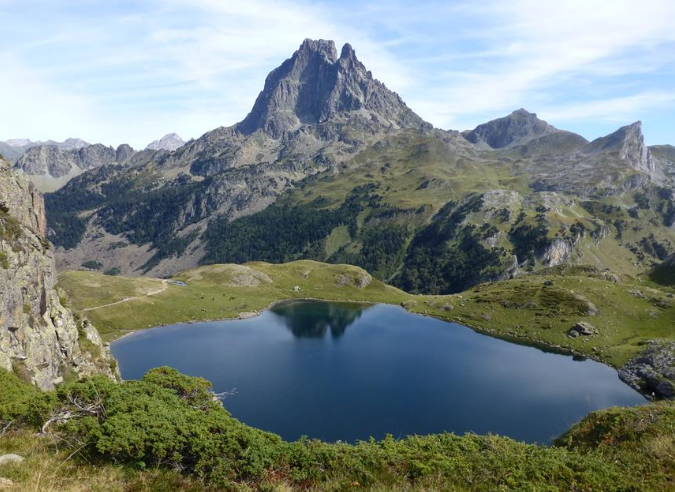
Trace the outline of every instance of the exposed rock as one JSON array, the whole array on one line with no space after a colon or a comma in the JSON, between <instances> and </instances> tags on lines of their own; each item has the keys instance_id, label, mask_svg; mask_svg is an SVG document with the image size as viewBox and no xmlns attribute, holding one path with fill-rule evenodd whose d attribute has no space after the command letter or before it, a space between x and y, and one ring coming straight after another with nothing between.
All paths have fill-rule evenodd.
<instances>
[{"instance_id":1,"label":"exposed rock","mask_svg":"<svg viewBox=\"0 0 675 492\"><path fill-rule=\"evenodd\" d=\"M251 112L237 127L241 132L248 134L261 130L277 139L287 132L296 130L303 125L325 122L343 112L358 112L365 120L378 119L381 126L392 126L397 128L426 126L423 120L410 110L398 95L390 91L380 82L374 79L372 75L356 57L355 51L349 44L345 44L338 59L334 41L306 39L292 57L268 75L264 88L258 97Z\"/></svg>"},{"instance_id":2,"label":"exposed rock","mask_svg":"<svg viewBox=\"0 0 675 492\"><path fill-rule=\"evenodd\" d=\"M162 150L173 151L179 148L185 144L182 138L175 133L170 133L158 140L156 140L151 143L147 145L146 150Z\"/></svg>"},{"instance_id":3,"label":"exposed rock","mask_svg":"<svg viewBox=\"0 0 675 492\"><path fill-rule=\"evenodd\" d=\"M617 152L620 159L626 161L633 169L650 174L655 172L656 168L649 149L645 144L640 120L630 125L621 128L612 134L596 139L583 148L581 152L589 154L596 153Z\"/></svg>"},{"instance_id":4,"label":"exposed rock","mask_svg":"<svg viewBox=\"0 0 675 492\"><path fill-rule=\"evenodd\" d=\"M471 142L479 145L479 147L496 149L501 148L506 148L524 144L536 138L560 131L544 121L538 119L536 114L520 109L505 117L494 120L478 126L473 130L464 134L465 138Z\"/></svg>"},{"instance_id":5,"label":"exposed rock","mask_svg":"<svg viewBox=\"0 0 675 492\"><path fill-rule=\"evenodd\" d=\"M568 335L569 337L574 338L581 336L592 336L597 334L597 330L589 323L584 321L579 321L569 330Z\"/></svg>"},{"instance_id":6,"label":"exposed rock","mask_svg":"<svg viewBox=\"0 0 675 492\"><path fill-rule=\"evenodd\" d=\"M372 276L365 271L360 269L356 270L358 271L343 274L337 278L336 283L340 288L346 285L353 285L360 289L367 287L372 281Z\"/></svg>"},{"instance_id":7,"label":"exposed rock","mask_svg":"<svg viewBox=\"0 0 675 492\"><path fill-rule=\"evenodd\" d=\"M238 314L239 319L249 319L257 316L259 314L255 312L243 312Z\"/></svg>"},{"instance_id":8,"label":"exposed rock","mask_svg":"<svg viewBox=\"0 0 675 492\"><path fill-rule=\"evenodd\" d=\"M54 145L38 145L30 148L14 163L14 169L23 173L42 191L53 191L65 185L73 178L86 171L109 165L137 164L144 164L163 154L152 151L136 153L128 144L121 144L117 149L99 144L88 145L81 147L61 147Z\"/></svg>"},{"instance_id":9,"label":"exposed rock","mask_svg":"<svg viewBox=\"0 0 675 492\"><path fill-rule=\"evenodd\" d=\"M24 461L24 459L22 456L15 454L7 454L3 455L0 455L0 466L8 464L16 464L20 463Z\"/></svg>"},{"instance_id":10,"label":"exposed rock","mask_svg":"<svg viewBox=\"0 0 675 492\"><path fill-rule=\"evenodd\" d=\"M103 347L95 329L87 324L78 329L78 324L69 310L62 305L55 289L56 275L51 244L45 239L46 227L43 198L32 184L11 172L8 162L0 161L0 256L2 260L0 267L0 367L12 371L43 389L52 389L68 372L83 375L101 373L115 377L110 367L111 357L107 349ZM94 355L82 349L79 343L80 337L86 337L95 348Z\"/></svg>"},{"instance_id":11,"label":"exposed rock","mask_svg":"<svg viewBox=\"0 0 675 492\"><path fill-rule=\"evenodd\" d=\"M558 238L557 238L547 247L542 256L542 261L545 266L554 266L562 264L568 261L573 251L573 245L570 241Z\"/></svg>"},{"instance_id":12,"label":"exposed rock","mask_svg":"<svg viewBox=\"0 0 675 492\"><path fill-rule=\"evenodd\" d=\"M4 142L0 142L0 152L10 163L14 163L17 160L30 148L38 146L54 146L63 150L70 150L82 148L91 145L80 138L70 138L62 142L57 142L52 140L44 141L45 142L38 141L34 142L29 139L11 139Z\"/></svg>"},{"instance_id":13,"label":"exposed rock","mask_svg":"<svg viewBox=\"0 0 675 492\"><path fill-rule=\"evenodd\" d=\"M2 477L0 477L0 489L8 489L14 486L14 482L12 480Z\"/></svg>"},{"instance_id":14,"label":"exposed rock","mask_svg":"<svg viewBox=\"0 0 675 492\"><path fill-rule=\"evenodd\" d=\"M632 387L648 394L653 394L658 398L675 399L675 341L654 340L649 342L645 351L641 354L624 365L619 372L619 377Z\"/></svg>"}]
</instances>

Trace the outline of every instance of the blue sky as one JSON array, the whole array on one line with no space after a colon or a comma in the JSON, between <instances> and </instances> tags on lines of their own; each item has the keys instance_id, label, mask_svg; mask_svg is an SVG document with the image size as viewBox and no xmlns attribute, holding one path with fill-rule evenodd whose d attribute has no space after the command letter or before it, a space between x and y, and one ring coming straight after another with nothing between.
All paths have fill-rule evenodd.
<instances>
[{"instance_id":1,"label":"blue sky","mask_svg":"<svg viewBox=\"0 0 675 492\"><path fill-rule=\"evenodd\" d=\"M127 142L138 148L172 131L187 139L241 120L251 108L268 72L290 56L306 37L333 39L339 46L348 41L374 76L399 93L412 109L439 128L463 130L523 107L558 127L574 131L592 139L641 119L648 144L675 143L675 0L628 0L392 1L184 0L112 1L74 0L44 1L0 0L2 39L0 46L0 138L62 139L76 137L112 145Z\"/></svg>"}]
</instances>

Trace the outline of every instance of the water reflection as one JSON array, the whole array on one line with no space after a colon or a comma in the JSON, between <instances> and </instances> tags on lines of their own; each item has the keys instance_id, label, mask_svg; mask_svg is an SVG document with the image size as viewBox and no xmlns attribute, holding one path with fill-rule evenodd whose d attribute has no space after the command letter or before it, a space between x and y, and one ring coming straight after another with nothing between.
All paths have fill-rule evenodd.
<instances>
[{"instance_id":1,"label":"water reflection","mask_svg":"<svg viewBox=\"0 0 675 492\"><path fill-rule=\"evenodd\" d=\"M345 303L333 303L302 301L290 301L278 304L271 309L272 313L280 318L288 329L298 338L323 338L330 331L331 336L336 339L341 337L349 326L359 319L364 312L372 307L373 305Z\"/></svg>"},{"instance_id":2,"label":"water reflection","mask_svg":"<svg viewBox=\"0 0 675 492\"><path fill-rule=\"evenodd\" d=\"M280 304L256 317L242 320L178 325L142 331L111 344L124 379L138 379L150 368L169 364L184 373L208 378L219 392L237 388L237 395L224 401L232 415L248 424L277 433L290 440L306 435L332 441L382 438L387 433L398 436L446 431L502 434L530 442L548 442L592 410L615 405L634 405L645 400L618 379L616 371L592 360L576 361L569 357L481 335L465 327L412 314L397 306L299 302Z\"/></svg>"}]
</instances>

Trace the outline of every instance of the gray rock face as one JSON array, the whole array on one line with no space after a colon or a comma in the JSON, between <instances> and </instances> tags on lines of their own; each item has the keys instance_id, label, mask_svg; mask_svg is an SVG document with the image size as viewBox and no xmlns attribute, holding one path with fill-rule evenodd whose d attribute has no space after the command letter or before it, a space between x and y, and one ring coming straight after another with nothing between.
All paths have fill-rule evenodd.
<instances>
[{"instance_id":1,"label":"gray rock face","mask_svg":"<svg viewBox=\"0 0 675 492\"><path fill-rule=\"evenodd\" d=\"M20 171L36 184L41 191L53 191L65 185L69 180L83 172L109 165L136 165L148 163L155 158L162 155L162 151L149 151L136 152L127 144L120 145L117 149L101 144L95 144L66 150L54 145L40 145L29 148L14 165L14 169Z\"/></svg>"},{"instance_id":2,"label":"gray rock face","mask_svg":"<svg viewBox=\"0 0 675 492\"><path fill-rule=\"evenodd\" d=\"M78 149L90 145L86 141L76 138L70 138L62 142L58 142L51 140L43 142L38 141L34 142L29 139L11 139L4 142L0 142L0 153L8 160L13 163L17 160L30 148L38 146L54 146L63 150L69 150Z\"/></svg>"},{"instance_id":3,"label":"gray rock face","mask_svg":"<svg viewBox=\"0 0 675 492\"><path fill-rule=\"evenodd\" d=\"M179 148L185 144L181 137L174 133L170 133L158 140L156 140L151 143L147 145L146 150L162 150L173 151Z\"/></svg>"},{"instance_id":4,"label":"gray rock face","mask_svg":"<svg viewBox=\"0 0 675 492\"><path fill-rule=\"evenodd\" d=\"M574 338L581 336L592 336L597 334L597 330L589 323L584 321L579 321L569 330L568 335L569 337Z\"/></svg>"},{"instance_id":5,"label":"gray rock face","mask_svg":"<svg viewBox=\"0 0 675 492\"><path fill-rule=\"evenodd\" d=\"M539 119L536 114L520 109L505 117L494 120L478 126L473 130L464 134L465 138L471 142L485 148L499 149L512 147L518 145L522 145L537 138L559 132L556 128Z\"/></svg>"},{"instance_id":6,"label":"gray rock face","mask_svg":"<svg viewBox=\"0 0 675 492\"><path fill-rule=\"evenodd\" d=\"M642 126L640 120L630 125L621 128L612 134L596 139L581 149L581 152L585 154L592 154L613 152L618 154L619 158L629 164L633 169L650 174L656 172L656 167L649 148L645 145L642 130Z\"/></svg>"},{"instance_id":7,"label":"gray rock face","mask_svg":"<svg viewBox=\"0 0 675 492\"><path fill-rule=\"evenodd\" d=\"M49 175L53 177L61 177L71 173L74 169L87 170L114 163L118 163L116 150L101 144L95 144L90 146L84 147L78 149L64 150L52 145L42 145L30 148L15 164L15 168L22 170L26 175ZM125 156L123 151L120 155Z\"/></svg>"},{"instance_id":8,"label":"gray rock face","mask_svg":"<svg viewBox=\"0 0 675 492\"><path fill-rule=\"evenodd\" d=\"M51 245L45 238L46 224L43 198L32 184L12 172L8 163L0 160L0 367L17 372L19 376L44 389L51 389L62 380L66 373L85 375L100 373L114 377L110 364L112 358L93 327L79 328L71 312L63 306L55 289L56 273ZM80 337L86 337L95 349L93 354L82 349L79 343Z\"/></svg>"},{"instance_id":9,"label":"gray rock face","mask_svg":"<svg viewBox=\"0 0 675 492\"><path fill-rule=\"evenodd\" d=\"M632 387L648 394L652 393L658 398L675 399L675 342L659 340L650 341L644 352L624 365L619 372L619 377Z\"/></svg>"},{"instance_id":10,"label":"gray rock face","mask_svg":"<svg viewBox=\"0 0 675 492\"><path fill-rule=\"evenodd\" d=\"M246 135L261 130L276 139L288 132L296 130L303 125L323 123L343 112L361 112L363 119L376 119L378 124L396 128L425 127L423 120L409 109L400 97L373 78L371 74L357 58L354 50L348 43L344 46L338 59L334 41L306 39L293 56L268 75L263 91L259 95L251 112L236 128Z\"/></svg>"}]
</instances>

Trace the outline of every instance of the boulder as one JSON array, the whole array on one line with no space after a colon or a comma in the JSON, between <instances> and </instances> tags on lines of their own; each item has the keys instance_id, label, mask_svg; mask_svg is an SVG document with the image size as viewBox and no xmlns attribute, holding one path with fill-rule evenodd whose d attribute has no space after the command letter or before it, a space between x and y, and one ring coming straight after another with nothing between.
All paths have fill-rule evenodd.
<instances>
[{"instance_id":1,"label":"boulder","mask_svg":"<svg viewBox=\"0 0 675 492\"><path fill-rule=\"evenodd\" d=\"M569 337L574 338L581 336L592 336L597 334L597 330L589 323L584 321L579 321L569 330L568 335Z\"/></svg>"},{"instance_id":2,"label":"boulder","mask_svg":"<svg viewBox=\"0 0 675 492\"><path fill-rule=\"evenodd\" d=\"M22 456L15 454L6 454L4 455L0 455L0 466L8 464L13 464L20 463L24 461L24 459Z\"/></svg>"}]
</instances>

